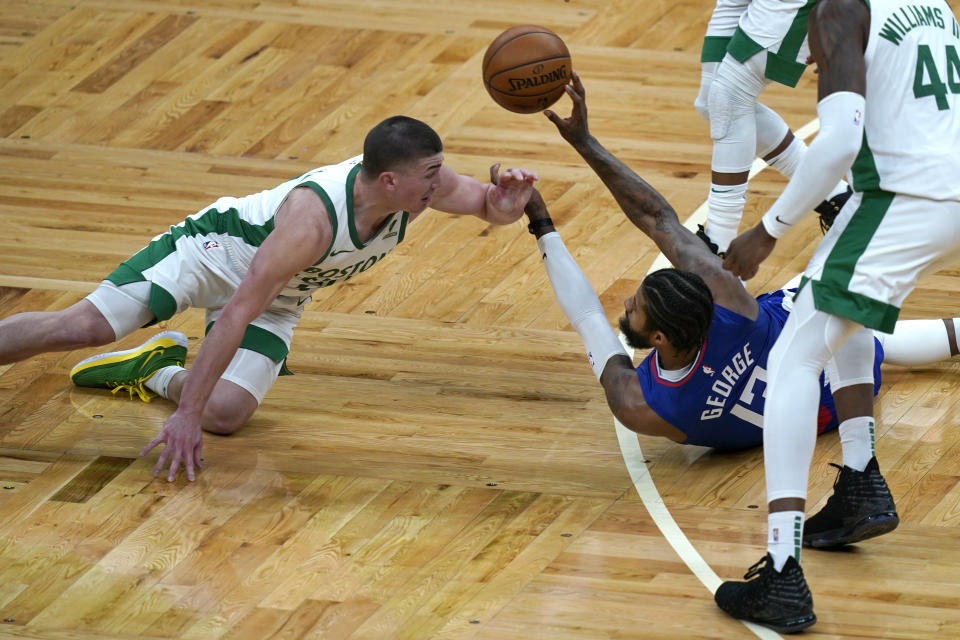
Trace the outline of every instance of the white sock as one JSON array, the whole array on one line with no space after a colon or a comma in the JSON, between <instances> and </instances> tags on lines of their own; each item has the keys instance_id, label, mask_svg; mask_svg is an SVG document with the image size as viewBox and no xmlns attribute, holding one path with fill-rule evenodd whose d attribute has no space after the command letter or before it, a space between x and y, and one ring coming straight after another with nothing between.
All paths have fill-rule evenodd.
<instances>
[{"instance_id":1,"label":"white sock","mask_svg":"<svg viewBox=\"0 0 960 640\"><path fill-rule=\"evenodd\" d=\"M167 387L177 373L186 370L183 366L171 365L157 370L144 384L147 388L164 398L169 399L167 392Z\"/></svg>"},{"instance_id":2,"label":"white sock","mask_svg":"<svg viewBox=\"0 0 960 640\"><path fill-rule=\"evenodd\" d=\"M746 199L747 183L736 185L723 185L711 184L708 200L708 215L705 227L705 232L712 242L717 243L719 252L725 252L728 248L731 241L736 238Z\"/></svg>"},{"instance_id":3,"label":"white sock","mask_svg":"<svg viewBox=\"0 0 960 640\"><path fill-rule=\"evenodd\" d=\"M875 422L873 418L868 416L862 416L845 420L838 428L841 441L843 464L857 471L863 471L875 453Z\"/></svg>"},{"instance_id":4,"label":"white sock","mask_svg":"<svg viewBox=\"0 0 960 640\"><path fill-rule=\"evenodd\" d=\"M781 571L788 558L792 555L799 564L802 541L802 532L804 520L804 513L800 511L769 512L768 519L768 533L767 550L773 558L775 570Z\"/></svg>"},{"instance_id":5,"label":"white sock","mask_svg":"<svg viewBox=\"0 0 960 640\"><path fill-rule=\"evenodd\" d=\"M806 153L807 148L804 142L798 138L794 138L788 146L781 153L767 161L767 164L789 179Z\"/></svg>"}]
</instances>

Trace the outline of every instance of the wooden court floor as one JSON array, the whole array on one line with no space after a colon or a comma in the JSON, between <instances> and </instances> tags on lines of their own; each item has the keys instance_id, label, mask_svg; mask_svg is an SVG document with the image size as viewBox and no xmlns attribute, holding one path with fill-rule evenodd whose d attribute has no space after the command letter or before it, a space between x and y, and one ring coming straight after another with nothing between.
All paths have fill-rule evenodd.
<instances>
[{"instance_id":1,"label":"wooden court floor","mask_svg":"<svg viewBox=\"0 0 960 640\"><path fill-rule=\"evenodd\" d=\"M579 343L553 298L532 238L520 222L504 228L433 212L416 221L399 248L373 270L316 296L298 329L289 363L296 376L281 378L251 422L234 437L205 436L205 467L195 483L152 479L154 456L137 457L172 409L161 399L149 404L71 385L66 373L93 350L39 356L0 370L0 638L71 640L130 638L461 638L494 639L753 638L758 634L715 609L704 573L735 579L763 553L765 518L761 451L726 454L632 436L630 467L648 477L634 486L612 420ZM600 182L542 116L506 113L489 99L479 81L480 61L487 43L507 26L536 22L564 37L587 87L593 133L663 193L685 219L706 199L711 148L707 128L692 107L699 81L699 45L713 4L704 0L351 1L295 0L3 0L0 17L0 317L26 310L56 310L75 302L146 240L222 195L245 195L358 153L364 132L385 117L400 112L429 121L443 137L448 164L482 180L492 162L535 169L560 232L599 293L612 323L658 253L625 219ZM820 622L805 634L817 638L959 638L960 629L960 369L948 362L910 371L888 367L877 406L879 458L899 505L902 524L896 532L840 553L804 552L803 561ZM819 234L812 221L781 245L749 287L756 293L775 288L801 270ZM957 316L960 272L953 268L926 279L906 303L904 317ZM769 88L762 99L798 129L815 117L815 81L809 71L797 89ZM826 498L841 454L835 433L818 442L811 478L811 508ZM752 181L744 224L753 224L783 187L784 180L767 170ZM202 333L202 316L193 309L165 324L191 336L191 358ZM150 335L142 330L119 343L127 349Z\"/></svg>"}]
</instances>

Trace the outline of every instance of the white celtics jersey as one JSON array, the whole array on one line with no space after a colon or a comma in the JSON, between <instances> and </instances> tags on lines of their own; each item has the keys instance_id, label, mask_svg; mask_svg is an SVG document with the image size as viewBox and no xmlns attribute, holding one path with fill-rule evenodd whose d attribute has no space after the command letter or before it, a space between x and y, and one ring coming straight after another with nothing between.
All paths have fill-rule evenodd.
<instances>
[{"instance_id":1,"label":"white celtics jersey","mask_svg":"<svg viewBox=\"0 0 960 640\"><path fill-rule=\"evenodd\" d=\"M359 238L354 221L353 200L354 184L361 167L361 155L338 164L318 168L271 189L240 198L222 197L209 207L189 217L165 235L172 235L180 255L190 255L231 287L236 287L245 275L259 246L274 228L274 218L279 208L294 188L306 186L319 195L328 210L333 233L333 242L321 260L297 274L284 288L274 306L295 307L305 303L316 289L344 281L367 270L380 260L403 239L409 213L401 211L390 214L375 235L364 244ZM166 289L176 291L179 283L157 282Z\"/></svg>"},{"instance_id":2,"label":"white celtics jersey","mask_svg":"<svg viewBox=\"0 0 960 640\"><path fill-rule=\"evenodd\" d=\"M361 242L355 224L353 206L353 192L355 181L360 170L361 155L338 164L315 169L294 180L290 189L302 186L311 187L324 201L328 210L332 212L333 241L327 253L316 263L297 274L280 294L303 298L319 288L330 286L347 280L369 269L403 240L409 215L406 211L398 211L389 215L372 238L365 243ZM287 185L282 185L274 191L283 189Z\"/></svg>"},{"instance_id":3,"label":"white celtics jersey","mask_svg":"<svg viewBox=\"0 0 960 640\"><path fill-rule=\"evenodd\" d=\"M853 186L858 191L881 190L937 200L960 200L960 72L960 30L949 6L942 0L869 0L871 23L865 56L867 72L863 146L852 168Z\"/></svg>"}]
</instances>

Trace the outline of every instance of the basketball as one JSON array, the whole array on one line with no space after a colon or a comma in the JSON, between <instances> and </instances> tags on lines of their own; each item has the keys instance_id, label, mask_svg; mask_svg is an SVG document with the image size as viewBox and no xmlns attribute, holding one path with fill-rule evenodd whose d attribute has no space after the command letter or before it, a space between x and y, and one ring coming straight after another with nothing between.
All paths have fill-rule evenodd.
<instances>
[{"instance_id":1,"label":"basketball","mask_svg":"<svg viewBox=\"0 0 960 640\"><path fill-rule=\"evenodd\" d=\"M561 38L547 28L531 25L511 27L498 36L488 47L483 60L482 73L485 87L495 102L508 110L518 113L532 113L545 109L557 101L564 92L564 88L571 76L571 59L568 49Z\"/></svg>"}]
</instances>

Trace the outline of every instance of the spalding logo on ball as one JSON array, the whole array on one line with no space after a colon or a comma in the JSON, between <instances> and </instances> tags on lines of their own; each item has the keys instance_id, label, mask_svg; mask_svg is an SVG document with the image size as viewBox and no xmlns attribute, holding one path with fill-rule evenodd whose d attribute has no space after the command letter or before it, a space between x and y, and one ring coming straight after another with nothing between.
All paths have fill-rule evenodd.
<instances>
[{"instance_id":1,"label":"spalding logo on ball","mask_svg":"<svg viewBox=\"0 0 960 640\"><path fill-rule=\"evenodd\" d=\"M504 108L517 113L532 113L545 109L557 101L564 92L564 88L571 76L571 61L569 52L564 42L553 32L545 28L533 25L523 25L510 28L498 36L488 47L483 60L482 73L485 87L493 99Z\"/></svg>"}]
</instances>

